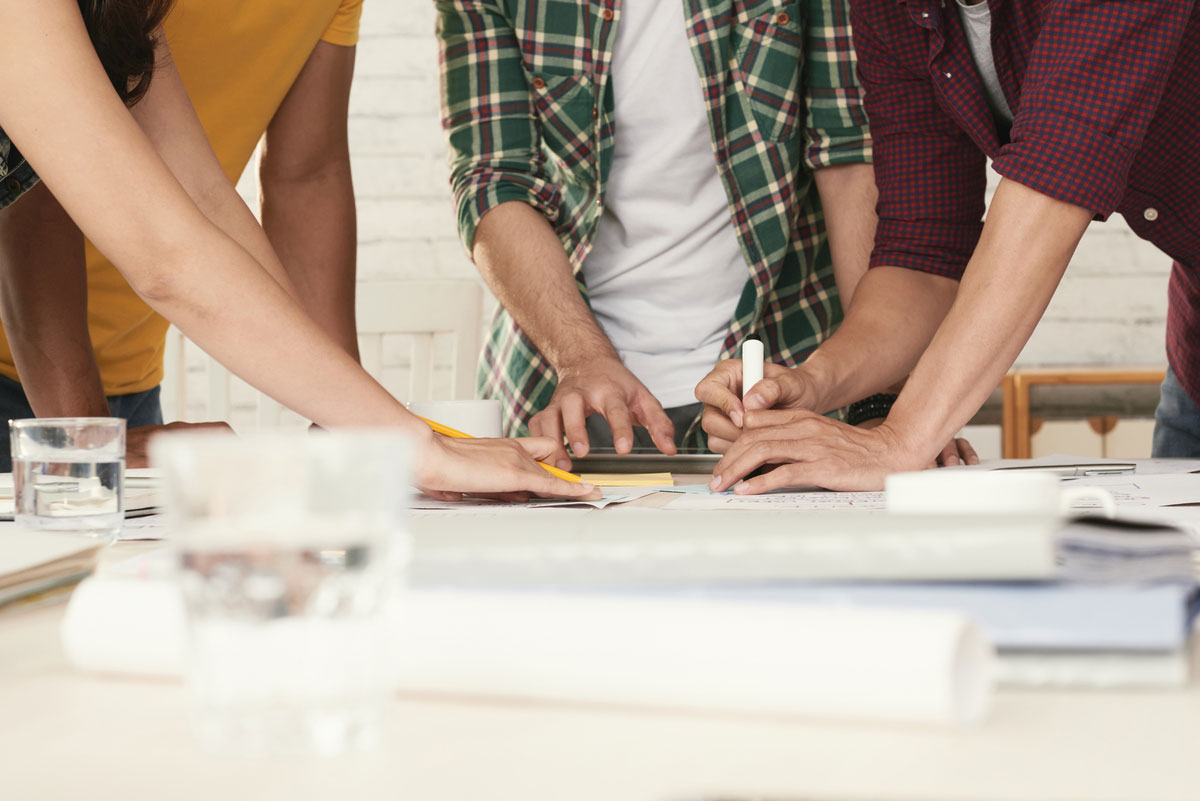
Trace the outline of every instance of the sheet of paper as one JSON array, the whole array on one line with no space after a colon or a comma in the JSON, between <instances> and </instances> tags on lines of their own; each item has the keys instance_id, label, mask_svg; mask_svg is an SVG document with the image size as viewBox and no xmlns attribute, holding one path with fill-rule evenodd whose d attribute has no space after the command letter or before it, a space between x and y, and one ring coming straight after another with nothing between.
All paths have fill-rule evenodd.
<instances>
[{"instance_id":1,"label":"sheet of paper","mask_svg":"<svg viewBox=\"0 0 1200 801\"><path fill-rule=\"evenodd\" d=\"M1140 476L1164 474L1182 474L1200 470L1200 460L1190 459L1122 459L1095 457L1085 457L1062 454L1055 454L1031 459L1004 459L986 460L975 466L967 466L951 468L957 470L990 470L1000 468L1021 467L1054 466L1073 464L1136 464L1135 474Z\"/></svg>"},{"instance_id":2,"label":"sheet of paper","mask_svg":"<svg viewBox=\"0 0 1200 801\"><path fill-rule=\"evenodd\" d=\"M160 540L165 539L167 534L165 515L155 514L139 517L126 518L118 537L118 541Z\"/></svg>"},{"instance_id":3,"label":"sheet of paper","mask_svg":"<svg viewBox=\"0 0 1200 801\"><path fill-rule=\"evenodd\" d=\"M1159 474L1084 477L1064 480L1064 486L1091 486L1104 488L1113 495L1118 508L1148 508L1170 506L1182 504L1200 504L1200 475L1188 473L1178 474L1159 473ZM1095 502L1087 501L1073 507L1081 510L1097 508Z\"/></svg>"},{"instance_id":4,"label":"sheet of paper","mask_svg":"<svg viewBox=\"0 0 1200 801\"><path fill-rule=\"evenodd\" d=\"M421 494L413 498L411 507L414 512L448 511L463 512L499 512L537 508L590 508L601 509L611 505L625 503L651 494L659 490L655 487L644 487L640 488L601 488L602 499L595 501L563 500L553 499L536 499L526 502L512 502L470 498L466 498L460 501L440 501Z\"/></svg>"},{"instance_id":5,"label":"sheet of paper","mask_svg":"<svg viewBox=\"0 0 1200 801\"><path fill-rule=\"evenodd\" d=\"M787 491L745 496L726 493L682 493L664 508L671 510L817 510L823 511L880 512L886 508L884 492L834 492L819 490L806 491Z\"/></svg>"},{"instance_id":6,"label":"sheet of paper","mask_svg":"<svg viewBox=\"0 0 1200 801\"><path fill-rule=\"evenodd\" d=\"M583 480L596 486L601 487L669 487L673 485L673 479L671 473L662 473L623 474L615 473L586 473L580 474Z\"/></svg>"},{"instance_id":7,"label":"sheet of paper","mask_svg":"<svg viewBox=\"0 0 1200 801\"><path fill-rule=\"evenodd\" d=\"M726 490L722 492L715 492L708 488L707 484L693 484L689 485L679 485L660 488L660 492L683 494L710 495L730 495L734 494L732 489Z\"/></svg>"}]
</instances>

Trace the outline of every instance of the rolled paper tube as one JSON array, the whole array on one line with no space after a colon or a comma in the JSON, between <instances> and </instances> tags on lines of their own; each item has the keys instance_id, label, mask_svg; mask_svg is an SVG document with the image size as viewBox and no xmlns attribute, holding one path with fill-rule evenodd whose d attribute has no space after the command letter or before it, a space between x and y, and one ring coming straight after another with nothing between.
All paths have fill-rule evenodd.
<instances>
[{"instance_id":1,"label":"rolled paper tube","mask_svg":"<svg viewBox=\"0 0 1200 801\"><path fill-rule=\"evenodd\" d=\"M412 589L396 600L392 629L400 690L818 718L945 724L976 723L986 716L991 700L993 648L965 616L941 611L868 610L749 602L728 602L679 597L521 592L461 592Z\"/></svg>"},{"instance_id":2,"label":"rolled paper tube","mask_svg":"<svg viewBox=\"0 0 1200 801\"><path fill-rule=\"evenodd\" d=\"M869 609L691 598L666 594L648 595L410 589L397 594L388 610L395 687L405 692L485 696L823 719L941 724L979 723L991 705L994 653L976 626L961 614L931 610ZM140 675L178 675L183 665L184 614L177 594L168 580L86 580L73 597L62 632L68 658L82 670Z\"/></svg>"}]
</instances>

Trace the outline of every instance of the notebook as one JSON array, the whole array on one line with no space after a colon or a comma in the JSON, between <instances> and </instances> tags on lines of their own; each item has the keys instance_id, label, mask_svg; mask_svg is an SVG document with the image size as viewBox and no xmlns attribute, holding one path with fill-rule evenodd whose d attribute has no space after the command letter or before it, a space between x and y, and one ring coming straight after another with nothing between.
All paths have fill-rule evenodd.
<instances>
[{"instance_id":1,"label":"notebook","mask_svg":"<svg viewBox=\"0 0 1200 801\"><path fill-rule=\"evenodd\" d=\"M0 606L80 581L92 572L104 543L70 534L24 530L15 526L4 526L0 533Z\"/></svg>"}]
</instances>

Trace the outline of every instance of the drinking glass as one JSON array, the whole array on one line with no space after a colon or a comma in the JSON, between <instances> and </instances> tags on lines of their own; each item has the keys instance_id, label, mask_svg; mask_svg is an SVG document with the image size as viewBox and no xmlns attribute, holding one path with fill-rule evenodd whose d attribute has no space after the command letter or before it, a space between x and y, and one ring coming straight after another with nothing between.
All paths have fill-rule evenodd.
<instances>
[{"instance_id":1,"label":"drinking glass","mask_svg":"<svg viewBox=\"0 0 1200 801\"><path fill-rule=\"evenodd\" d=\"M187 673L195 732L208 750L244 753L337 753L378 743L391 684L383 606L404 553L402 523L409 496L407 439L391 431L280 433L241 438L226 434L162 435L151 444L152 460L163 472L168 528L184 599L188 629Z\"/></svg>"},{"instance_id":2,"label":"drinking glass","mask_svg":"<svg viewBox=\"0 0 1200 801\"><path fill-rule=\"evenodd\" d=\"M111 541L118 535L124 519L125 420L118 418L44 418L11 420L10 428L14 489L14 519L25 527L43 530L67 531Z\"/></svg>"}]
</instances>

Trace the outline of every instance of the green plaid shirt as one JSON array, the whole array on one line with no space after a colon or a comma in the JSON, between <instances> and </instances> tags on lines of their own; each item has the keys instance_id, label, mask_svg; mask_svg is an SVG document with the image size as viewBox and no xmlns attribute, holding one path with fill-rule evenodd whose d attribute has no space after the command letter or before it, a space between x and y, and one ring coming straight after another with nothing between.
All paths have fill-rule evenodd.
<instances>
[{"instance_id":1,"label":"green plaid shirt","mask_svg":"<svg viewBox=\"0 0 1200 801\"><path fill-rule=\"evenodd\" d=\"M791 365L801 362L835 327L841 316L819 199L812 182L813 168L870 161L870 143L851 43L846 0L673 0L684 4L689 40L703 90L717 167L729 199L729 209L748 268L748 279L725 338L722 358L733 356L746 335L759 335L775 362ZM452 184L461 236L469 252L481 217L499 203L518 200L539 208L558 232L586 299L580 269L592 245L601 212L613 153L614 107L610 72L615 31L621 17L621 0L437 0L443 126L449 142ZM506 407L506 430L511 436L527 433L527 420L549 403L556 381L553 369L502 308L497 314L479 366L480 394L501 399ZM704 433L693 423L685 439L685 449L702 449Z\"/></svg>"}]
</instances>

